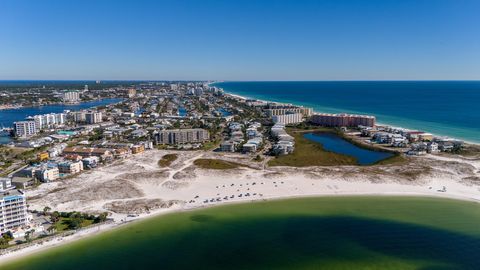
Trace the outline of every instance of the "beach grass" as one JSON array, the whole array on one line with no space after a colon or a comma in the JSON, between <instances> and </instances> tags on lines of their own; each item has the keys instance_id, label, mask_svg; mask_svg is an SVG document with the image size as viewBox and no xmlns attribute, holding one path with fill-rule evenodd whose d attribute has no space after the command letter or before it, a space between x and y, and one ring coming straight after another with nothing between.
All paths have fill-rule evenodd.
<instances>
[{"instance_id":1,"label":"beach grass","mask_svg":"<svg viewBox=\"0 0 480 270\"><path fill-rule=\"evenodd\" d=\"M380 151L385 152L385 150L372 146L360 143L349 137L345 136L337 130L331 128L313 127L309 126L306 128L287 128L287 132L295 138L295 149L293 153L271 159L268 163L269 166L285 166L298 167L321 166L359 165L356 158L349 156L325 150L321 144L304 138L304 133L311 133L326 132L335 134L358 147L372 151ZM379 161L371 165L382 165L397 164L406 162L406 158L397 152L390 152L394 155Z\"/></svg>"},{"instance_id":2,"label":"beach grass","mask_svg":"<svg viewBox=\"0 0 480 270\"><path fill-rule=\"evenodd\" d=\"M204 143L202 147L203 150L207 151L212 150L218 148L218 147L220 144L220 140L216 140L214 141L209 141Z\"/></svg>"},{"instance_id":3,"label":"beach grass","mask_svg":"<svg viewBox=\"0 0 480 270\"><path fill-rule=\"evenodd\" d=\"M480 145L476 144L466 144L457 154L458 154L462 156L470 158L477 157L477 158L480 157Z\"/></svg>"},{"instance_id":4,"label":"beach grass","mask_svg":"<svg viewBox=\"0 0 480 270\"><path fill-rule=\"evenodd\" d=\"M203 169L204 169L225 170L238 168L241 167L246 167L246 165L234 162L217 159L198 159L194 161L194 165L195 165Z\"/></svg>"},{"instance_id":5,"label":"beach grass","mask_svg":"<svg viewBox=\"0 0 480 270\"><path fill-rule=\"evenodd\" d=\"M374 165L389 165L396 164L394 165L406 164L408 160L407 159L404 155L397 153L396 153L391 157L387 158L383 160L381 160L375 163Z\"/></svg>"},{"instance_id":6,"label":"beach grass","mask_svg":"<svg viewBox=\"0 0 480 270\"><path fill-rule=\"evenodd\" d=\"M178 157L178 155L176 154L166 154L158 161L158 165L163 168L165 167L169 167Z\"/></svg>"},{"instance_id":7,"label":"beach grass","mask_svg":"<svg viewBox=\"0 0 480 270\"><path fill-rule=\"evenodd\" d=\"M307 132L332 132L332 129L315 129L301 130L289 128L286 130L295 140L295 148L293 153L286 155L275 157L268 162L268 166L286 166L297 167L320 166L354 165L358 165L355 158L350 156L339 154L325 150L320 144L307 139L302 136Z\"/></svg>"}]
</instances>

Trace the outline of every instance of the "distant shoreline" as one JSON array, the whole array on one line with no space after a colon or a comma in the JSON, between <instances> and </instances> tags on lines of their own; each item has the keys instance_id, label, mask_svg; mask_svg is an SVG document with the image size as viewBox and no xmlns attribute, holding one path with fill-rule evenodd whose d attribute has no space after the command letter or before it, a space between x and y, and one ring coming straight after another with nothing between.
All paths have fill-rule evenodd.
<instances>
[{"instance_id":1,"label":"distant shoreline","mask_svg":"<svg viewBox=\"0 0 480 270\"><path fill-rule=\"evenodd\" d=\"M85 101L81 101L77 103L69 103L59 102L44 104L34 105L22 106L24 105L10 107L6 107L0 106L0 111L5 110L15 110L19 109L38 108L48 106L62 105L69 106L74 105L78 105L84 103L99 101L107 99L119 99L116 97L110 97L106 98L102 98L89 100Z\"/></svg>"},{"instance_id":2,"label":"distant shoreline","mask_svg":"<svg viewBox=\"0 0 480 270\"><path fill-rule=\"evenodd\" d=\"M119 101L116 102L108 103L108 105L115 104L124 101L124 98L118 97L115 98L105 98L95 99L87 101L82 101L78 103L74 104L58 103L53 103L44 105L30 106L24 106L12 108L0 108L0 112L10 110L15 112L17 110L22 110L37 109L49 106L66 106L64 107L73 106L80 106L87 103L94 102L100 102L104 100L114 99ZM3 134L1 135L0 136L0 145L5 145L10 143L14 141L14 137L13 137L8 134ZM7 126L5 127L12 127L12 126L8 124L11 121L13 126L13 122L22 120L16 120L12 121L11 119L6 118L4 122L2 122L2 124L7 123ZM90 108L94 108L100 106L105 106L103 105L95 105L86 108L84 109ZM41 112L41 114L45 114L50 112ZM7 139L1 139L3 138L9 138Z\"/></svg>"},{"instance_id":3,"label":"distant shoreline","mask_svg":"<svg viewBox=\"0 0 480 270\"><path fill-rule=\"evenodd\" d=\"M225 94L234 97L246 100L248 99L257 100L262 102L266 102L284 104L291 104L297 106L309 107L307 106L309 105L302 105L297 103L283 102L269 100L261 99L249 96L242 95L230 92L221 87L215 86L215 84L220 83L222 82L220 81L216 82L214 82L207 84L210 86L217 87L225 91ZM474 145L480 145L480 142L474 142L462 139L458 139L454 137L446 135L442 135L430 132L427 130L422 130L422 131L430 133L434 136L448 138L456 140L460 140L467 144ZM401 126L385 123L377 122L377 125L402 128ZM358 112L358 114L372 115L376 117L376 115L362 112ZM324 113L322 112L313 110L313 113ZM414 129L409 128L405 128L405 129L414 130Z\"/></svg>"}]
</instances>

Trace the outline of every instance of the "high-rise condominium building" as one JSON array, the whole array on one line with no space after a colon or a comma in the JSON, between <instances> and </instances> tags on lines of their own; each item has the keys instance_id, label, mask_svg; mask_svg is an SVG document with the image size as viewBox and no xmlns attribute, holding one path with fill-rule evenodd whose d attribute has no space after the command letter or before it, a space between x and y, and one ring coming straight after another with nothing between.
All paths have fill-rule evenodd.
<instances>
[{"instance_id":1,"label":"high-rise condominium building","mask_svg":"<svg viewBox=\"0 0 480 270\"><path fill-rule=\"evenodd\" d=\"M21 226L27 225L28 223L27 207L26 200L25 196L20 191L16 190L11 190L0 193L0 233L4 233Z\"/></svg>"},{"instance_id":2,"label":"high-rise condominium building","mask_svg":"<svg viewBox=\"0 0 480 270\"><path fill-rule=\"evenodd\" d=\"M204 142L209 140L209 133L207 130L196 128L198 129L187 129L165 130L159 131L155 136L156 143L161 144L172 144L195 143L199 143Z\"/></svg>"},{"instance_id":3,"label":"high-rise condominium building","mask_svg":"<svg viewBox=\"0 0 480 270\"><path fill-rule=\"evenodd\" d=\"M300 113L285 113L287 114L274 115L273 114L272 119L274 123L279 123L287 125L288 124L294 124L298 123L303 122L303 115Z\"/></svg>"},{"instance_id":4,"label":"high-rise condominium building","mask_svg":"<svg viewBox=\"0 0 480 270\"><path fill-rule=\"evenodd\" d=\"M54 114L56 113L49 113L51 114L37 115L34 116L29 119L35 121L36 126L37 130L40 130L48 128L52 128L52 127L61 125L65 124L66 116L64 113L60 113Z\"/></svg>"},{"instance_id":5,"label":"high-rise condominium building","mask_svg":"<svg viewBox=\"0 0 480 270\"><path fill-rule=\"evenodd\" d=\"M264 109L267 114L267 115L272 116L277 115L281 115L289 113L301 113L304 117L308 117L312 115L313 110L310 108L300 106L286 105L274 105L270 104Z\"/></svg>"},{"instance_id":6,"label":"high-rise condominium building","mask_svg":"<svg viewBox=\"0 0 480 270\"><path fill-rule=\"evenodd\" d=\"M336 127L354 127L361 126L374 127L376 123L376 119L375 116L365 115L341 114L330 114L325 113L321 114L316 114L311 117L310 120L312 123L323 126Z\"/></svg>"},{"instance_id":7,"label":"high-rise condominium building","mask_svg":"<svg viewBox=\"0 0 480 270\"><path fill-rule=\"evenodd\" d=\"M88 124L93 124L102 122L102 113L100 112L87 112L85 115L85 119Z\"/></svg>"},{"instance_id":8,"label":"high-rise condominium building","mask_svg":"<svg viewBox=\"0 0 480 270\"><path fill-rule=\"evenodd\" d=\"M37 134L38 130L36 127L35 121L31 120L26 120L28 121L22 121L14 122L14 128L15 136L20 137L29 137L34 135Z\"/></svg>"},{"instance_id":9,"label":"high-rise condominium building","mask_svg":"<svg viewBox=\"0 0 480 270\"><path fill-rule=\"evenodd\" d=\"M77 91L67 91L63 93L63 98L64 102L69 103L78 103L80 100L80 93Z\"/></svg>"}]
</instances>

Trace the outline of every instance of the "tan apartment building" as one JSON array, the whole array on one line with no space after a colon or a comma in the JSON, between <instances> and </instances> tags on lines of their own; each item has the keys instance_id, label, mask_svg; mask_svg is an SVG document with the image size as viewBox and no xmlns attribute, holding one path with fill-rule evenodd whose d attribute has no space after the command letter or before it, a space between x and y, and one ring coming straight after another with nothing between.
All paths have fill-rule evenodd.
<instances>
[{"instance_id":1,"label":"tan apartment building","mask_svg":"<svg viewBox=\"0 0 480 270\"><path fill-rule=\"evenodd\" d=\"M80 161L76 162L65 162L58 164L58 168L60 173L64 173L73 174L83 171L83 163Z\"/></svg>"},{"instance_id":2,"label":"tan apartment building","mask_svg":"<svg viewBox=\"0 0 480 270\"><path fill-rule=\"evenodd\" d=\"M315 124L323 126L334 127L357 127L359 126L374 127L376 123L376 119L375 116L365 115L343 114L333 114L324 113L320 114L315 114L311 116L310 121Z\"/></svg>"},{"instance_id":3,"label":"tan apartment building","mask_svg":"<svg viewBox=\"0 0 480 270\"><path fill-rule=\"evenodd\" d=\"M207 141L210 139L209 132L204 129L196 128L198 129L187 129L165 130L159 131L155 136L155 140L157 144L174 144L197 143L202 143Z\"/></svg>"}]
</instances>

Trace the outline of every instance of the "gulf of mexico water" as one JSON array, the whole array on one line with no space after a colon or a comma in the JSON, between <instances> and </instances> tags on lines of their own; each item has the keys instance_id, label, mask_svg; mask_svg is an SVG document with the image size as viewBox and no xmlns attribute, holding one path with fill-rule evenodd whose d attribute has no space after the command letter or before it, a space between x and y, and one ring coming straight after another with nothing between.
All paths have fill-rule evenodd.
<instances>
[{"instance_id":1,"label":"gulf of mexico water","mask_svg":"<svg viewBox=\"0 0 480 270\"><path fill-rule=\"evenodd\" d=\"M376 116L379 123L414 129L465 140L471 142L480 143L480 81L280 81L270 81L266 82L221 82L213 85L223 88L226 92L252 98L308 106L319 112L337 113L344 112L349 113L372 114Z\"/></svg>"},{"instance_id":2,"label":"gulf of mexico water","mask_svg":"<svg viewBox=\"0 0 480 270\"><path fill-rule=\"evenodd\" d=\"M480 231L478 227L480 212L478 203L432 198L408 197L343 196L295 199L230 205L165 215L130 224L105 233L29 256L7 264L0 263L1 270L116 269L330 269L382 269L477 269L480 264Z\"/></svg>"}]
</instances>

